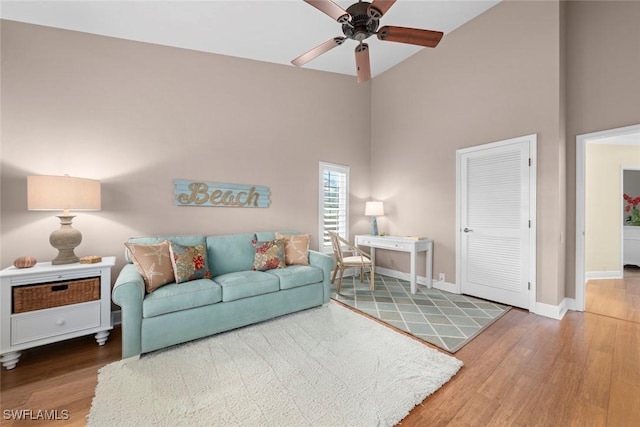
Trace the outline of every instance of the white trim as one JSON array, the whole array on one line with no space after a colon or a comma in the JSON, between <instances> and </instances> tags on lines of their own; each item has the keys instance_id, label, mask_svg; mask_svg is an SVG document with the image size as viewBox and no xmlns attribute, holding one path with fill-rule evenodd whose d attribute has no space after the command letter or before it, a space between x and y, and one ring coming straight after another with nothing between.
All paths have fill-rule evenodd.
<instances>
[{"instance_id":1,"label":"white trim","mask_svg":"<svg viewBox=\"0 0 640 427\"><path fill-rule=\"evenodd\" d=\"M531 311L534 314L558 320L562 319L568 310L573 310L574 304L574 299L565 298L560 305L556 306L542 303L537 303ZM399 279L409 281L410 277L408 273L381 267L375 267L376 274L380 274ZM433 280L433 288L447 292L457 294L461 293L456 291L457 285L452 283ZM426 277L419 276L417 279L418 284L426 286L427 282Z\"/></svg>"},{"instance_id":2,"label":"white trim","mask_svg":"<svg viewBox=\"0 0 640 427\"><path fill-rule=\"evenodd\" d=\"M568 310L569 305L573 305L572 304L571 300L565 297L560 304L556 306L538 302L535 307L535 314L538 315L558 320L562 319Z\"/></svg>"},{"instance_id":3,"label":"white trim","mask_svg":"<svg viewBox=\"0 0 640 427\"><path fill-rule=\"evenodd\" d=\"M375 267L375 273L380 274L399 279L403 280L410 281L411 275L408 273L382 267ZM433 288L448 292L453 293L459 294L455 284L437 280L433 279L432 284ZM418 285L428 286L428 282L427 277L423 276L418 276L416 281Z\"/></svg>"},{"instance_id":4,"label":"white trim","mask_svg":"<svg viewBox=\"0 0 640 427\"><path fill-rule=\"evenodd\" d=\"M574 310L575 300L569 298L565 298L560 305L556 306L542 303L536 303L535 309L529 311L533 314L558 320L562 319L568 310ZM407 281L410 281L410 275L411 274L395 270L381 267L375 267L375 273ZM461 293L456 291L457 284L440 281L433 279L433 288L455 294L459 294ZM427 286L427 278L419 275L416 282L420 285ZM358 272L353 271L354 274Z\"/></svg>"},{"instance_id":5,"label":"white trim","mask_svg":"<svg viewBox=\"0 0 640 427\"><path fill-rule=\"evenodd\" d=\"M631 134L640 133L640 124L630 126L585 134L576 136L576 219L575 242L575 302L574 309L578 311L585 311L585 290L586 278L585 255L585 213L586 205L585 200L586 196L585 191L586 167L586 143L608 142L615 137L625 137Z\"/></svg>"},{"instance_id":6,"label":"white trim","mask_svg":"<svg viewBox=\"0 0 640 427\"><path fill-rule=\"evenodd\" d=\"M111 313L111 325L113 326L120 325L122 322L122 311L120 310L113 310Z\"/></svg>"},{"instance_id":7,"label":"white trim","mask_svg":"<svg viewBox=\"0 0 640 427\"><path fill-rule=\"evenodd\" d=\"M591 272L586 272L585 277L586 280L595 279L623 279L623 271L589 271Z\"/></svg>"},{"instance_id":8,"label":"white trim","mask_svg":"<svg viewBox=\"0 0 640 427\"><path fill-rule=\"evenodd\" d=\"M456 254L456 276L455 293L461 293L461 267L462 263L461 256L461 222L462 224L461 212L462 200L461 187L462 183L460 179L462 154L473 152L482 149L488 149L506 146L523 142L529 142L529 156L531 160L531 165L529 169L529 203L530 211L529 215L531 223L529 244L530 256L530 267L529 276L531 285L529 299L529 310L531 311L536 307L537 285L537 133L467 148L456 150L456 244L455 248Z\"/></svg>"},{"instance_id":9,"label":"white trim","mask_svg":"<svg viewBox=\"0 0 640 427\"><path fill-rule=\"evenodd\" d=\"M579 311L576 307L576 300L573 298L565 298L564 300L567 310L572 311Z\"/></svg>"}]
</instances>

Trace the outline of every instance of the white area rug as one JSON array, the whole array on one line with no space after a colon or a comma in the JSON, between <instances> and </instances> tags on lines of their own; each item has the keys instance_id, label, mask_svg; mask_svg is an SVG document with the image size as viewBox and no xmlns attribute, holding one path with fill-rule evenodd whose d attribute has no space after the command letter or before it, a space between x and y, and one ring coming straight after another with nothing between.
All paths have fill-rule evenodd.
<instances>
[{"instance_id":1,"label":"white area rug","mask_svg":"<svg viewBox=\"0 0 640 427\"><path fill-rule=\"evenodd\" d=\"M112 363L100 369L97 386L88 420L90 426L190 425L194 426L391 426L399 422L418 404L449 380L462 367L462 362L390 329L335 303L327 305L146 355L137 360L124 360Z\"/></svg>"}]
</instances>

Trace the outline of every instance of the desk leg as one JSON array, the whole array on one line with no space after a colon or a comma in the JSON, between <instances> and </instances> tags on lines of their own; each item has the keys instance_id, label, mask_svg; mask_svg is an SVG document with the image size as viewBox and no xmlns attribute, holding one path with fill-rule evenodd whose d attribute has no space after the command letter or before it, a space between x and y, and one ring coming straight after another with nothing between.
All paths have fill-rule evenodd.
<instances>
[{"instance_id":1,"label":"desk leg","mask_svg":"<svg viewBox=\"0 0 640 427\"><path fill-rule=\"evenodd\" d=\"M410 274L411 274L410 280L411 288L411 294L415 294L417 289L416 284L416 251L414 250L412 251L411 252L411 261L410 259L411 270Z\"/></svg>"},{"instance_id":2,"label":"desk leg","mask_svg":"<svg viewBox=\"0 0 640 427\"><path fill-rule=\"evenodd\" d=\"M426 254L426 264L427 284L428 288L432 288L433 274L432 270L433 268L433 247L432 245L427 249Z\"/></svg>"},{"instance_id":3,"label":"desk leg","mask_svg":"<svg viewBox=\"0 0 640 427\"><path fill-rule=\"evenodd\" d=\"M375 249L374 247L370 247L370 255L372 263L372 264L374 267L374 272L375 270L375 264L376 266L375 259Z\"/></svg>"}]
</instances>

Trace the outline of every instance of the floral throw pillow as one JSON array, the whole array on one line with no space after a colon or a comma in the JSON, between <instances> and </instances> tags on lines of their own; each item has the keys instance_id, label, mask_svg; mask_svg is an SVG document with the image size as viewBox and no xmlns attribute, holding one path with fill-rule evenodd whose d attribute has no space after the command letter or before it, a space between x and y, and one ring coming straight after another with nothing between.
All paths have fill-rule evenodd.
<instances>
[{"instance_id":1,"label":"floral throw pillow","mask_svg":"<svg viewBox=\"0 0 640 427\"><path fill-rule=\"evenodd\" d=\"M283 238L284 240L285 261L286 265L309 265L308 258L310 234L290 235L283 235L276 231L275 237L278 239Z\"/></svg>"},{"instance_id":2,"label":"floral throw pillow","mask_svg":"<svg viewBox=\"0 0 640 427\"><path fill-rule=\"evenodd\" d=\"M210 278L211 274L208 268L206 256L206 249L204 245L190 246L185 246L172 242L170 245L171 259L176 283L181 283L193 280L205 278Z\"/></svg>"},{"instance_id":3,"label":"floral throw pillow","mask_svg":"<svg viewBox=\"0 0 640 427\"><path fill-rule=\"evenodd\" d=\"M138 271L142 276L145 283L146 292L150 293L162 286L166 284L174 282L174 275L170 253L170 245L168 241L164 241L158 244L141 244L125 243L125 247L129 250L129 256Z\"/></svg>"},{"instance_id":4,"label":"floral throw pillow","mask_svg":"<svg viewBox=\"0 0 640 427\"><path fill-rule=\"evenodd\" d=\"M253 270L258 271L266 271L271 269L286 268L284 252L284 239L275 239L277 240L259 242L253 239L252 244L255 249L255 255L254 259Z\"/></svg>"}]
</instances>

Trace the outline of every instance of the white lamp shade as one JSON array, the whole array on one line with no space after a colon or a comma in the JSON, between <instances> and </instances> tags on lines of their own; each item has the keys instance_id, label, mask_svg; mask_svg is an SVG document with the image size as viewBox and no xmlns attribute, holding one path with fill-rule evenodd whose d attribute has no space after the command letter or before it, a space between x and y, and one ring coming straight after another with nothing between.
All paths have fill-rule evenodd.
<instances>
[{"instance_id":1,"label":"white lamp shade","mask_svg":"<svg viewBox=\"0 0 640 427\"><path fill-rule=\"evenodd\" d=\"M101 200L100 181L91 179L63 176L27 176L27 198L28 210L101 210Z\"/></svg>"},{"instance_id":2,"label":"white lamp shade","mask_svg":"<svg viewBox=\"0 0 640 427\"><path fill-rule=\"evenodd\" d=\"M366 202L365 209L365 215L368 216L379 216L384 215L384 211L383 202L377 201L368 201L370 202Z\"/></svg>"}]
</instances>

